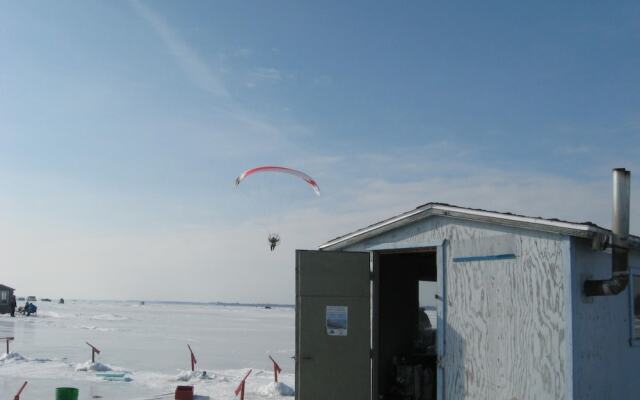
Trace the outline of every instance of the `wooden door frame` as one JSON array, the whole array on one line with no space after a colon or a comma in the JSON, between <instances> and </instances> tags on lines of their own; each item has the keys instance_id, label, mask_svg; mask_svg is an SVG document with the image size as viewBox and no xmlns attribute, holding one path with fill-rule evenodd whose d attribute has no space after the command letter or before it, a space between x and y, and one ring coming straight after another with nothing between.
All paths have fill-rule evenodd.
<instances>
[{"instance_id":1,"label":"wooden door frame","mask_svg":"<svg viewBox=\"0 0 640 400\"><path fill-rule=\"evenodd\" d=\"M379 310L380 280L379 265L379 256L385 254L431 253L436 253L437 288L437 295L442 299L438 299L437 316L437 325L436 336L438 361L437 372L437 400L444 400L444 364L439 361L444 359L444 343L446 304L447 303L441 300L446 298L444 280L446 275L444 270L445 266L444 248L446 240L425 246L404 246L400 244L390 248L376 249L371 251L372 268L371 311L371 340L372 356L371 381L372 385L371 392L373 400L379 399L378 386L378 364L379 355L377 346L379 331L379 320L378 316Z\"/></svg>"}]
</instances>

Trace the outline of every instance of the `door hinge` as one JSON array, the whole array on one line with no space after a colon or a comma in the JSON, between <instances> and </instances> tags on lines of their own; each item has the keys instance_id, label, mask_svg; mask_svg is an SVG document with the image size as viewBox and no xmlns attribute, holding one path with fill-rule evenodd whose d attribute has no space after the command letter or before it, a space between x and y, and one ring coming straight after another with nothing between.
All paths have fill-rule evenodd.
<instances>
[{"instance_id":1,"label":"door hinge","mask_svg":"<svg viewBox=\"0 0 640 400\"><path fill-rule=\"evenodd\" d=\"M374 351L371 347L370 349L370 358L373 359L374 355Z\"/></svg>"},{"instance_id":2,"label":"door hinge","mask_svg":"<svg viewBox=\"0 0 640 400\"><path fill-rule=\"evenodd\" d=\"M436 361L437 367L442 368L446 367L445 366L446 358L443 356L438 356Z\"/></svg>"},{"instance_id":3,"label":"door hinge","mask_svg":"<svg viewBox=\"0 0 640 400\"><path fill-rule=\"evenodd\" d=\"M370 281L374 281L375 279L375 275L373 271L370 271L369 277Z\"/></svg>"}]
</instances>

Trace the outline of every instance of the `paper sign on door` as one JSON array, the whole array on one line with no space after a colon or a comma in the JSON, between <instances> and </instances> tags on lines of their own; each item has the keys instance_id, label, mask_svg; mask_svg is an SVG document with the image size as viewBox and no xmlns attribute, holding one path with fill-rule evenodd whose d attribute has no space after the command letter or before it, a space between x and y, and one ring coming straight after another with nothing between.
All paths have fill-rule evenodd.
<instances>
[{"instance_id":1,"label":"paper sign on door","mask_svg":"<svg viewBox=\"0 0 640 400\"><path fill-rule=\"evenodd\" d=\"M327 334L331 336L347 336L348 328L348 306L326 306L326 324Z\"/></svg>"}]
</instances>

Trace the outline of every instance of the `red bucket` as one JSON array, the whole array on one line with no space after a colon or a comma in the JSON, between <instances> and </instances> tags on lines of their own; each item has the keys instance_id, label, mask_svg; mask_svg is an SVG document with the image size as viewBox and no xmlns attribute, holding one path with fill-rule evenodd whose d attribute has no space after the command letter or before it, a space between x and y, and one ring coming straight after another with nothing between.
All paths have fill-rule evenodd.
<instances>
[{"instance_id":1,"label":"red bucket","mask_svg":"<svg viewBox=\"0 0 640 400\"><path fill-rule=\"evenodd\" d=\"M175 393L175 400L193 400L194 393L194 389L193 386L177 386Z\"/></svg>"}]
</instances>

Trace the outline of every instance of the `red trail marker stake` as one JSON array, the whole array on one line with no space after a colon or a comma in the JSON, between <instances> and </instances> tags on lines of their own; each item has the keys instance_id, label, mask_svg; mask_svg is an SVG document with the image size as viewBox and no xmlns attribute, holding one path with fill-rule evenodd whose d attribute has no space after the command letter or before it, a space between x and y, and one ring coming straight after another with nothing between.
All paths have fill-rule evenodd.
<instances>
[{"instance_id":1,"label":"red trail marker stake","mask_svg":"<svg viewBox=\"0 0 640 400\"><path fill-rule=\"evenodd\" d=\"M19 398L22 392L25 388L28 382L26 380L21 387L18 392L14 397L14 400L20 400Z\"/></svg>"},{"instance_id":2,"label":"red trail marker stake","mask_svg":"<svg viewBox=\"0 0 640 400\"><path fill-rule=\"evenodd\" d=\"M98 349L94 346L88 342L86 342L87 345L91 347L92 351L92 355L91 359L92 363L95 363L95 353L100 354L100 350Z\"/></svg>"},{"instance_id":3,"label":"red trail marker stake","mask_svg":"<svg viewBox=\"0 0 640 400\"><path fill-rule=\"evenodd\" d=\"M269 355L269 359L273 362L274 374L274 380L277 384L278 380L278 374L282 372L282 370L281 368L273 358Z\"/></svg>"},{"instance_id":4,"label":"red trail marker stake","mask_svg":"<svg viewBox=\"0 0 640 400\"><path fill-rule=\"evenodd\" d=\"M197 361L193 352L189 344L187 344L188 348L190 352L191 368L192 372L195 371L195 366L197 363Z\"/></svg>"},{"instance_id":5,"label":"red trail marker stake","mask_svg":"<svg viewBox=\"0 0 640 400\"><path fill-rule=\"evenodd\" d=\"M250 369L237 387L234 392L236 396L240 395L240 400L244 400L245 386L246 380L251 373L253 369Z\"/></svg>"},{"instance_id":6,"label":"red trail marker stake","mask_svg":"<svg viewBox=\"0 0 640 400\"><path fill-rule=\"evenodd\" d=\"M13 338L15 337L2 337L1 340L6 340L6 352L8 355L10 351L9 342L15 339Z\"/></svg>"}]
</instances>

